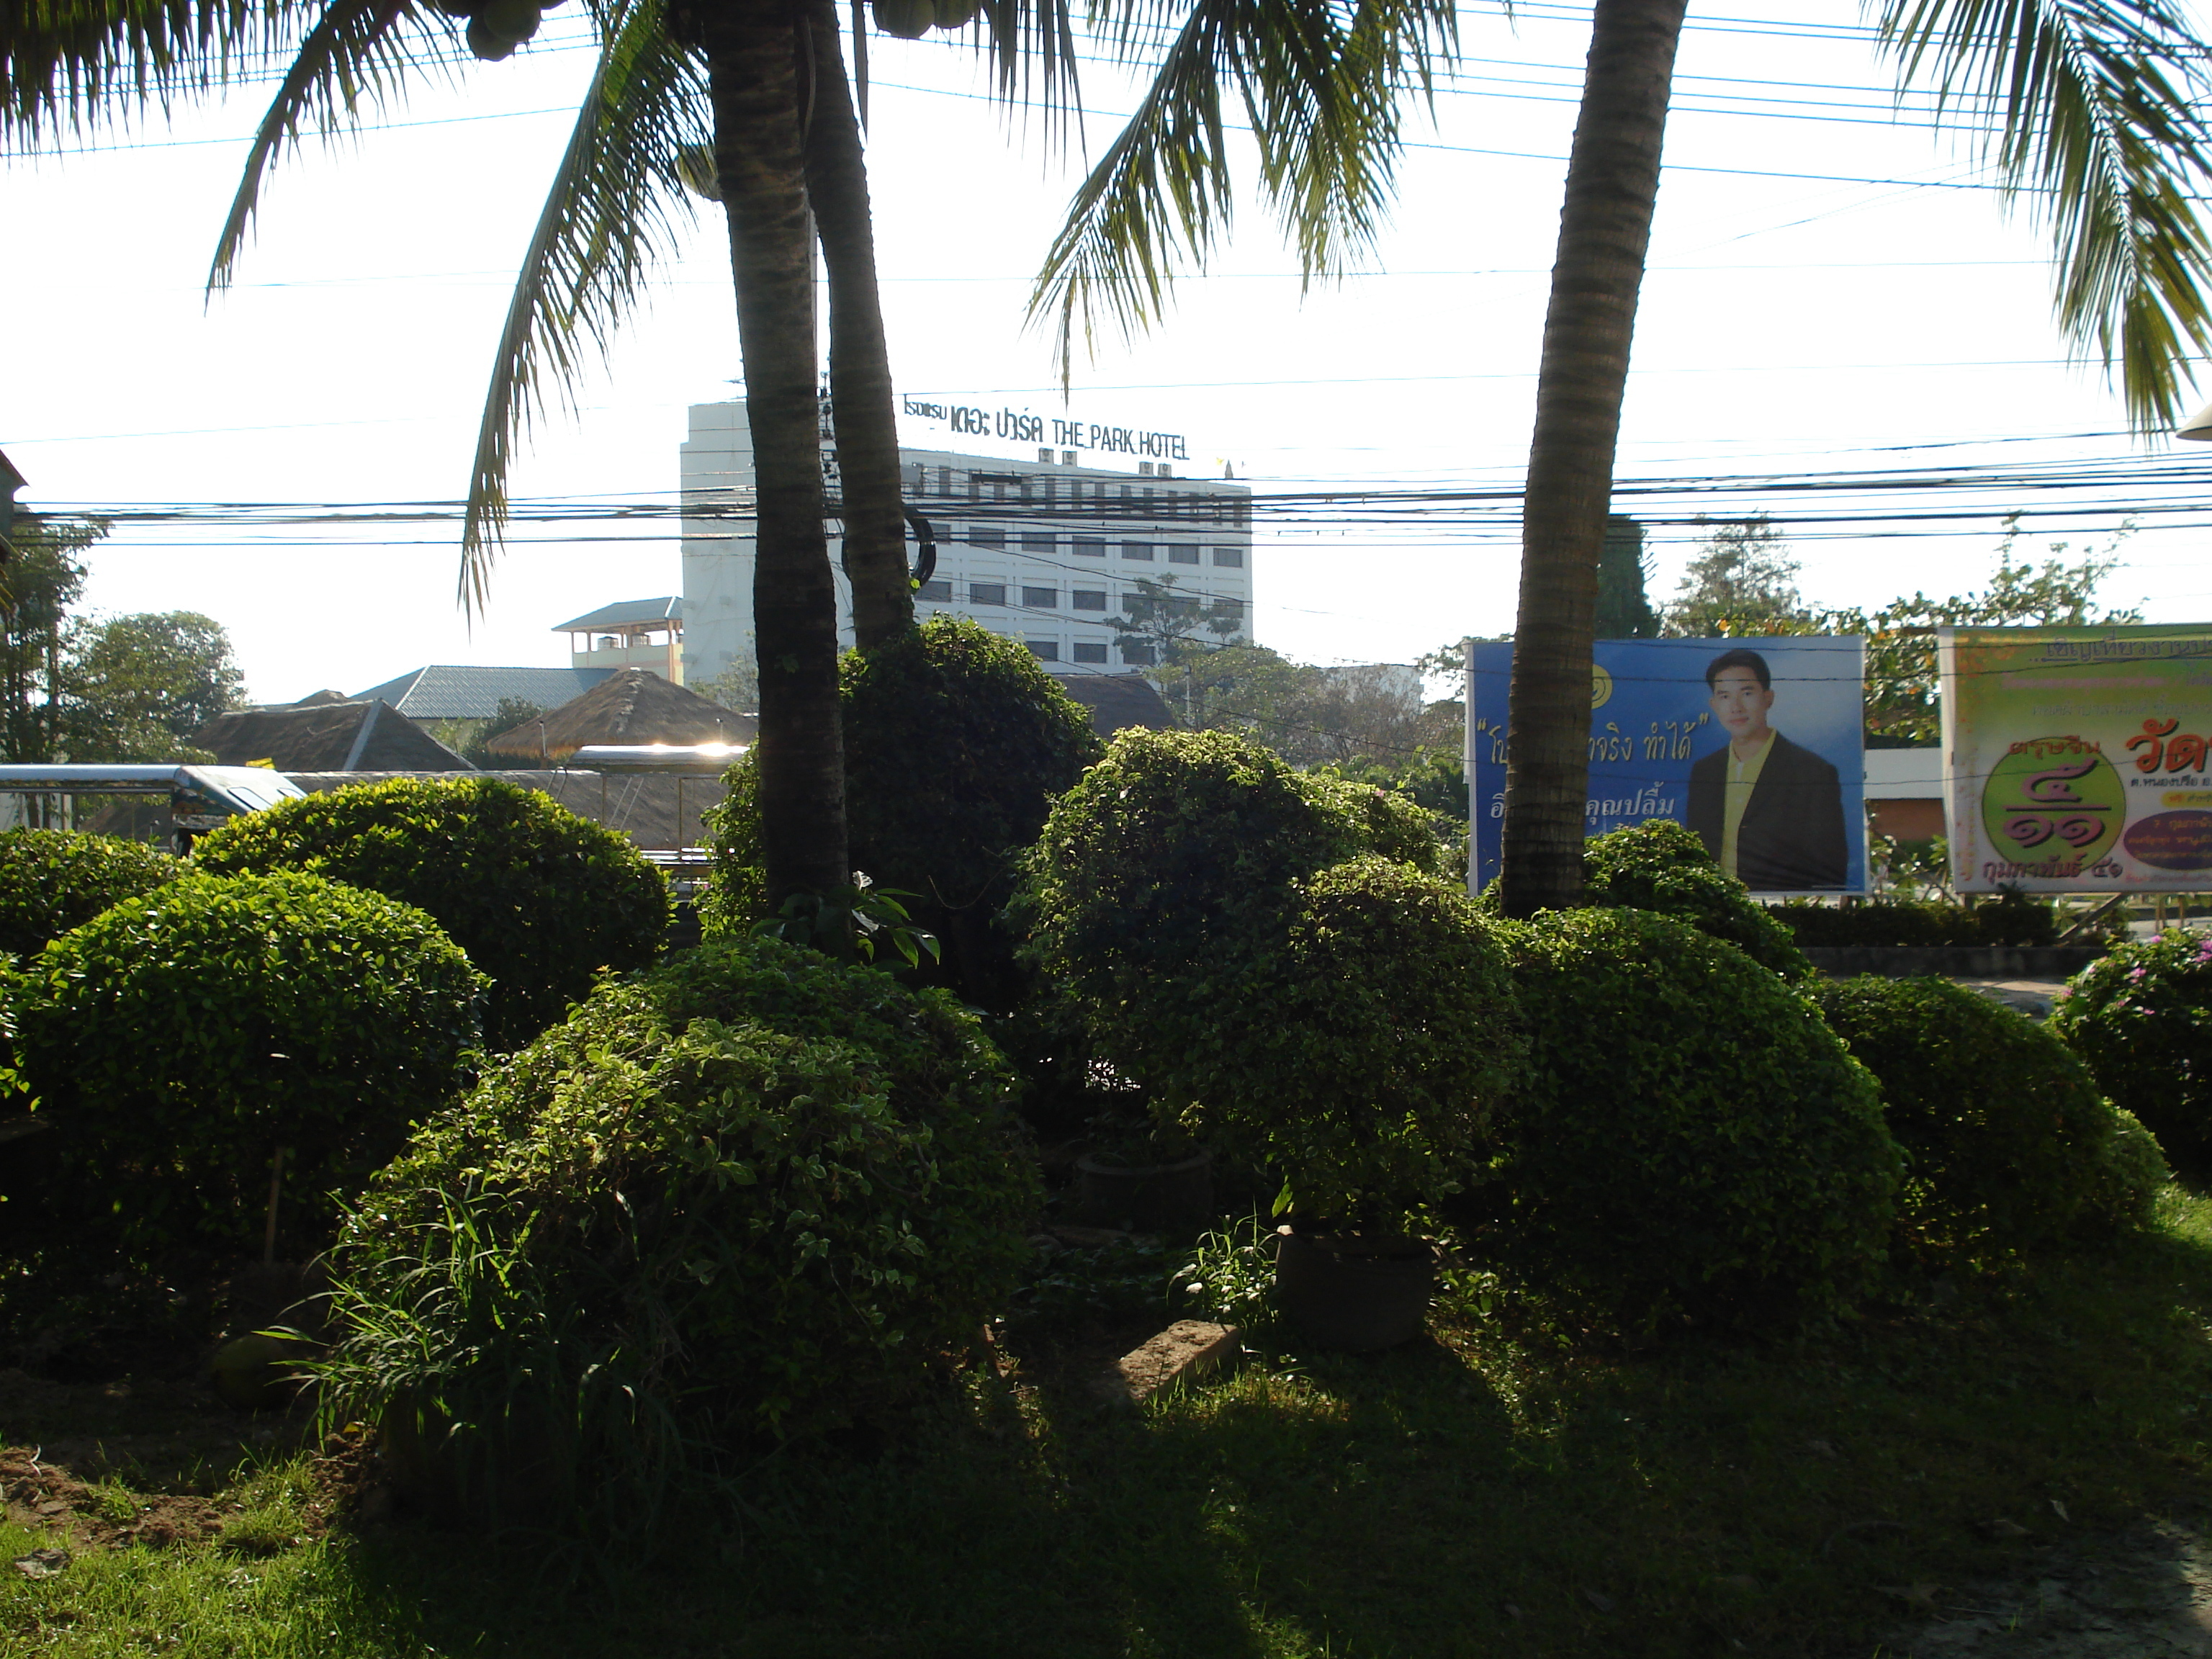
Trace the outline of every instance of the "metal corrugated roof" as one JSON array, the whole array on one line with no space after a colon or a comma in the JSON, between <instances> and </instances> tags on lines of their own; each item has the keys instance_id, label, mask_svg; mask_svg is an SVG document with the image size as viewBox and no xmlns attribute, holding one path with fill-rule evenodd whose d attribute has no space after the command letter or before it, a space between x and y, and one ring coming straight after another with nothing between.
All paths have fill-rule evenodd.
<instances>
[{"instance_id":1,"label":"metal corrugated roof","mask_svg":"<svg viewBox=\"0 0 2212 1659\"><path fill-rule=\"evenodd\" d=\"M681 596L666 596L614 603L557 625L549 631L560 632L584 631L637 624L662 623L682 618L683 605Z\"/></svg>"},{"instance_id":2,"label":"metal corrugated roof","mask_svg":"<svg viewBox=\"0 0 2212 1659\"><path fill-rule=\"evenodd\" d=\"M615 671L605 668L429 665L360 692L354 700L382 699L414 720L492 718L501 698L519 698L548 709L561 707L597 686Z\"/></svg>"}]
</instances>

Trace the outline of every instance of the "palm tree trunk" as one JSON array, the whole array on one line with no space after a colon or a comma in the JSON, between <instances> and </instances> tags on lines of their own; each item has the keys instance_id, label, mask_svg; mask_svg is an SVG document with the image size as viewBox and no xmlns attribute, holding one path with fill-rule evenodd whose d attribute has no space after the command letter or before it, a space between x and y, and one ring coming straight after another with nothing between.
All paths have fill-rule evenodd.
<instances>
[{"instance_id":1,"label":"palm tree trunk","mask_svg":"<svg viewBox=\"0 0 2212 1659\"><path fill-rule=\"evenodd\" d=\"M1512 678L1499 899L1506 915L1521 917L1580 901L1597 577L1638 301L1656 202L1673 67L1686 0L1596 0L1583 99L1572 145L1538 382L1536 417L1524 502L1523 549Z\"/></svg>"},{"instance_id":2,"label":"palm tree trunk","mask_svg":"<svg viewBox=\"0 0 2212 1659\"><path fill-rule=\"evenodd\" d=\"M767 905L773 913L793 893L829 894L849 883L838 690L836 595L827 551L817 404L811 237L802 154L799 65L799 0L741 0L701 15L714 118L717 170L729 231L757 489L757 555L754 593L761 719L756 750Z\"/></svg>"},{"instance_id":3,"label":"palm tree trunk","mask_svg":"<svg viewBox=\"0 0 2212 1659\"><path fill-rule=\"evenodd\" d=\"M827 271L830 295L830 374L844 527L843 564L851 586L856 641L863 649L879 646L914 626L914 603L906 549L893 387L878 287L866 165L853 100L842 54L835 0L812 0L809 12L814 77L811 118L805 141L806 179Z\"/></svg>"}]
</instances>

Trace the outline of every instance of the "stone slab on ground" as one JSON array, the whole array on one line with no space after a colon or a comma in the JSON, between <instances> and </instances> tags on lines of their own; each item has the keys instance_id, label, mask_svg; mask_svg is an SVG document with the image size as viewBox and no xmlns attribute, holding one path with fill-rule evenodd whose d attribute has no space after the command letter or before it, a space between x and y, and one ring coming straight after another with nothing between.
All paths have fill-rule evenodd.
<instances>
[{"instance_id":1,"label":"stone slab on ground","mask_svg":"<svg viewBox=\"0 0 2212 1659\"><path fill-rule=\"evenodd\" d=\"M1096 1381L1095 1390L1103 1402L1116 1406L1138 1406L1178 1379L1195 1379L1210 1372L1237 1351L1237 1328L1204 1322L1179 1320L1106 1367Z\"/></svg>"}]
</instances>

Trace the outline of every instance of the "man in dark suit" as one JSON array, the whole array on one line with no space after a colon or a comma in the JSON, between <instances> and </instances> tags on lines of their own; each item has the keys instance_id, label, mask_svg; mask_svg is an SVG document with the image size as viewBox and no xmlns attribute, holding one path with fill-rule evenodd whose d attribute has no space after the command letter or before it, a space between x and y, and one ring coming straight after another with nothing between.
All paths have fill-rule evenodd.
<instances>
[{"instance_id":1,"label":"man in dark suit","mask_svg":"<svg viewBox=\"0 0 2212 1659\"><path fill-rule=\"evenodd\" d=\"M1848 851L1838 768L1774 730L1767 721L1775 697L1768 664L1758 653L1738 647L1716 657L1705 671L1711 708L1730 740L1723 748L1695 762L1691 769L1686 823L1724 867L1754 891L1784 891L1843 887L1848 876Z\"/></svg>"}]
</instances>

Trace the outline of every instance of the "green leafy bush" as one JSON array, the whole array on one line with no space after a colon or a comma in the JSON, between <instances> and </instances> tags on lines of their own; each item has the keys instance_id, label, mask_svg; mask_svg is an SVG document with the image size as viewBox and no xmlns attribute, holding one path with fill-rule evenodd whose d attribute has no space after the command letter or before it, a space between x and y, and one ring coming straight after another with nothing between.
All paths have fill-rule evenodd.
<instances>
[{"instance_id":1,"label":"green leafy bush","mask_svg":"<svg viewBox=\"0 0 2212 1659\"><path fill-rule=\"evenodd\" d=\"M1193 1042L1174 1069L1151 1073L1155 1109L1178 1112L1182 1126L1231 1157L1270 1170L1286 1181L1302 1222L1395 1227L1408 1207L1455 1189L1477 1158L1492 1109L1520 1080L1525 1055L1505 955L1464 895L1407 866L1370 854L1296 881L1281 944L1258 951L1206 1009L1211 1040Z\"/></svg>"},{"instance_id":2,"label":"green leafy bush","mask_svg":"<svg viewBox=\"0 0 2212 1659\"><path fill-rule=\"evenodd\" d=\"M633 982L611 981L423 1130L359 1203L333 1255L342 1338L325 1373L325 1415L383 1420L404 1445L428 1432L463 1475L463 1504L496 1521L546 1500L561 1513L598 1504L597 1521L634 1529L686 1467L763 1437L799 1435L879 1410L908 1395L1003 1304L1029 1255L1023 1224L1037 1201L1034 1169L1011 1144L1007 1073L969 1018L943 992L909 993L878 970L844 967L769 939L712 944Z\"/></svg>"},{"instance_id":3,"label":"green leafy bush","mask_svg":"<svg viewBox=\"0 0 2212 1659\"><path fill-rule=\"evenodd\" d=\"M27 956L126 898L143 895L177 878L185 869L175 858L143 843L113 837L45 829L26 828L0 832L0 950Z\"/></svg>"},{"instance_id":4,"label":"green leafy bush","mask_svg":"<svg viewBox=\"0 0 2212 1659\"><path fill-rule=\"evenodd\" d=\"M1788 901L1767 912L1788 929L1799 947L2037 947L2052 945L2060 931L2053 906L2018 893L2008 895L1973 906L1883 897L1847 907L1826 905L1812 899Z\"/></svg>"},{"instance_id":5,"label":"green leafy bush","mask_svg":"<svg viewBox=\"0 0 2212 1659\"><path fill-rule=\"evenodd\" d=\"M2149 940L2121 945L2076 975L2053 1009L2051 1027L2087 1063L2103 1091L2152 1130L2160 1144L2179 1158L2196 1163L2212 1154L2212 933L2175 928Z\"/></svg>"},{"instance_id":6,"label":"green leafy bush","mask_svg":"<svg viewBox=\"0 0 2212 1659\"><path fill-rule=\"evenodd\" d=\"M1021 997L1010 939L994 920L1012 888L1016 857L1035 840L1051 802L1103 752L1086 715L1022 643L994 635L966 618L935 617L881 647L845 653L840 672L850 859L879 886L918 896L908 902L917 923L945 943L945 973L971 1002L1000 1011ZM715 858L715 882L702 918L717 933L742 933L762 912L757 799L749 762L732 767L729 797L709 814L708 845Z\"/></svg>"},{"instance_id":7,"label":"green leafy bush","mask_svg":"<svg viewBox=\"0 0 2212 1659\"><path fill-rule=\"evenodd\" d=\"M483 977L423 911L314 876L289 872L271 876L188 876L111 908L27 960L13 998L26 1084L52 1117L53 1215L72 1234L144 1255L177 1245L239 1252L260 1244L274 1154L284 1149L281 1243L296 1252L320 1247L334 1214L331 1194L355 1189L400 1146L410 1126L453 1097L475 1044Z\"/></svg>"},{"instance_id":8,"label":"green leafy bush","mask_svg":"<svg viewBox=\"0 0 2212 1659\"><path fill-rule=\"evenodd\" d=\"M1886 1123L1910 1160L1899 1194L1902 1231L1917 1255L1980 1258L2021 1252L2071 1232L2108 1230L2139 1223L2164 1176L2162 1165L2147 1184L2130 1179L2134 1139L2081 1062L2056 1036L2025 1017L1942 978L1864 978L1815 983L1811 994L1830 1026L1882 1085ZM2124 1135L2131 1147L2117 1150L2111 1143Z\"/></svg>"},{"instance_id":9,"label":"green leafy bush","mask_svg":"<svg viewBox=\"0 0 2212 1659\"><path fill-rule=\"evenodd\" d=\"M1589 839L1585 844L1585 902L1594 908L1629 908L1671 915L1710 935L1737 946L1759 963L1788 978L1800 978L1811 968L1784 926L1764 907L1753 901L1743 884L1723 870L1692 830L1672 820L1651 819Z\"/></svg>"},{"instance_id":10,"label":"green leafy bush","mask_svg":"<svg viewBox=\"0 0 2212 1659\"><path fill-rule=\"evenodd\" d=\"M488 777L447 780L398 779L295 799L225 824L197 843L199 867L223 874L300 869L414 904L428 912L493 981L484 1023L487 1042L501 1052L521 1045L588 993L599 969L641 968L653 961L666 933L672 908L666 882L623 836L578 817L543 793Z\"/></svg>"},{"instance_id":11,"label":"green leafy bush","mask_svg":"<svg viewBox=\"0 0 2212 1659\"><path fill-rule=\"evenodd\" d=\"M1654 1324L1673 1313L1736 1324L1847 1308L1874 1280L1890 1229L1901 1158L1882 1123L1878 1088L1801 994L1737 951L1675 919L1631 908L1546 913L1510 933L1518 995L1531 1035L1531 1080L1498 1118L1502 1149L1492 1184L1455 1207L1478 1249L1516 1279L1589 1316L1632 1326Z\"/></svg>"}]
</instances>

